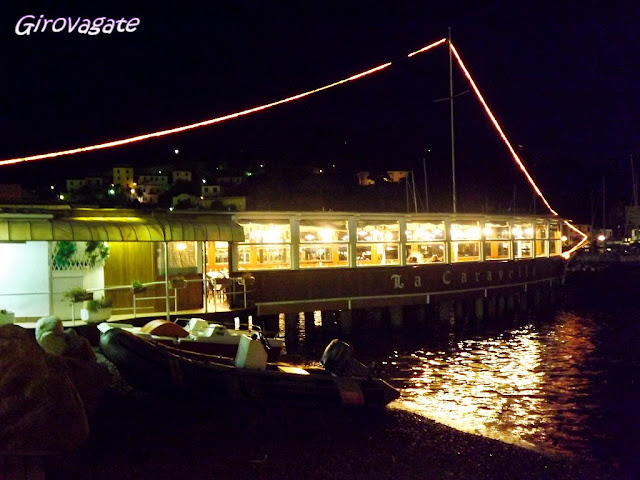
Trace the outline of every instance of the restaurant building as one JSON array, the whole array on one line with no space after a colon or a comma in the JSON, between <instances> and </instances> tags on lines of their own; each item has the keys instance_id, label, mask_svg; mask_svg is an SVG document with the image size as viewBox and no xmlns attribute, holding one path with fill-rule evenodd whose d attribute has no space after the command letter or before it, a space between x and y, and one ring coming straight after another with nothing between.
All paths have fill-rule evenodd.
<instances>
[{"instance_id":1,"label":"restaurant building","mask_svg":"<svg viewBox=\"0 0 640 480\"><path fill-rule=\"evenodd\" d=\"M539 284L550 285L561 283L567 262L562 255L562 220L549 216L515 216L464 214L419 214L328 212L265 212L211 213L177 212L142 215L140 211L109 209L6 207L0 215L0 308L14 311L18 322L52 314L65 319L78 318L76 306L62 300L65 292L76 285L113 300L113 316L166 316L184 313L209 313L237 308L248 309L257 315L329 309L333 310L428 303L441 295L486 295L493 290L514 288L524 290ZM145 284L145 292L132 292L133 281Z\"/></svg>"}]
</instances>

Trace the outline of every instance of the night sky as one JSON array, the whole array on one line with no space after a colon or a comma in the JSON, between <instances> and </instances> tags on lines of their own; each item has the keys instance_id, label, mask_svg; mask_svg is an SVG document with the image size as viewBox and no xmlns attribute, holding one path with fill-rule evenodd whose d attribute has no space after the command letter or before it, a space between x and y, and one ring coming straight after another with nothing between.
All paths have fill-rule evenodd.
<instances>
[{"instance_id":1,"label":"night sky","mask_svg":"<svg viewBox=\"0 0 640 480\"><path fill-rule=\"evenodd\" d=\"M405 61L406 54L444 37L451 26L453 41L504 129L552 205L563 216L589 222L604 176L609 206L631 202L631 153L640 169L640 103L637 86L640 80L640 4L634 1L598 2L324 2L228 1L209 2L180 1L169 7L131 2L11 2L0 7L2 94L0 106L0 160L93 144L204 120L266 103L333 82L392 60L398 62L378 74L263 112L205 128L126 147L15 166L0 167L0 182L39 178L65 178L122 163L138 165L172 162L183 166L196 161L245 169L262 162L275 171L293 165L331 166L345 171L411 169L421 178L424 157L433 196L451 196L448 102L433 102L449 95L448 56L445 46ZM480 210L486 202L510 203L514 190L524 209L533 197L471 91L456 98L456 174L461 210ZM140 18L136 32L89 35L49 32L18 36L14 31L18 18L42 14L51 19L66 17ZM454 63L454 94L470 88Z\"/></svg>"}]
</instances>

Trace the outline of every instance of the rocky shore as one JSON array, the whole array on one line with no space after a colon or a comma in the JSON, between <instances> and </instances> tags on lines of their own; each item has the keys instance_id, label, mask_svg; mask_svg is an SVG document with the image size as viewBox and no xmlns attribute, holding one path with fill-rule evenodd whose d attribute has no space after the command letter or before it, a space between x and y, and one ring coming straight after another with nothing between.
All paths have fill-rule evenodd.
<instances>
[{"instance_id":1,"label":"rocky shore","mask_svg":"<svg viewBox=\"0 0 640 480\"><path fill-rule=\"evenodd\" d=\"M381 411L364 411L262 403L236 404L225 402L206 404L177 399L162 399L132 389L115 374L91 424L91 436L80 449L70 454L45 459L46 479L120 479L199 479L527 479L609 479L628 478L623 472L575 458L543 454L493 440L461 432L413 414L391 408Z\"/></svg>"}]
</instances>

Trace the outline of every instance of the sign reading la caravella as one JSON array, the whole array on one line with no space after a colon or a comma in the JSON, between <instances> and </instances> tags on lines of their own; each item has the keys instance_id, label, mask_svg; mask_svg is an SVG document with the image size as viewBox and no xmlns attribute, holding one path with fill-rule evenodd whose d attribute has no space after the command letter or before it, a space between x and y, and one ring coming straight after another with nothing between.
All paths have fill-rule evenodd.
<instances>
[{"instance_id":1,"label":"sign reading la caravella","mask_svg":"<svg viewBox=\"0 0 640 480\"><path fill-rule=\"evenodd\" d=\"M445 268L418 271L404 274L393 274L389 276L393 290L408 290L435 287L456 287L460 288L485 287L521 281L537 280L537 266L526 264L520 265L511 264L507 267L503 265L483 265L482 267L474 266L474 268L457 269Z\"/></svg>"}]
</instances>

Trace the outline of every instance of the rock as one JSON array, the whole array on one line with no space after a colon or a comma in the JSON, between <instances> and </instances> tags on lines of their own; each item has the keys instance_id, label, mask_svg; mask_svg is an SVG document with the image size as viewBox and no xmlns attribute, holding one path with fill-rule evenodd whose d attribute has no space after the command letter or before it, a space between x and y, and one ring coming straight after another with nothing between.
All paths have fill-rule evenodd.
<instances>
[{"instance_id":1,"label":"rock","mask_svg":"<svg viewBox=\"0 0 640 480\"><path fill-rule=\"evenodd\" d=\"M0 426L0 454L20 454L57 453L72 450L78 447L89 436L89 425L83 402L77 390L65 369L58 361L52 361L27 330L15 325L0 326Z\"/></svg>"},{"instance_id":2,"label":"rock","mask_svg":"<svg viewBox=\"0 0 640 480\"><path fill-rule=\"evenodd\" d=\"M96 357L90 343L87 339L77 334L74 330L70 329L64 330L62 321L56 317L49 316L40 318L36 325L36 340L46 352L55 355L62 355L83 360L96 362Z\"/></svg>"}]
</instances>

